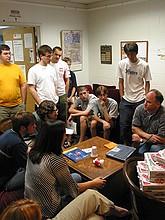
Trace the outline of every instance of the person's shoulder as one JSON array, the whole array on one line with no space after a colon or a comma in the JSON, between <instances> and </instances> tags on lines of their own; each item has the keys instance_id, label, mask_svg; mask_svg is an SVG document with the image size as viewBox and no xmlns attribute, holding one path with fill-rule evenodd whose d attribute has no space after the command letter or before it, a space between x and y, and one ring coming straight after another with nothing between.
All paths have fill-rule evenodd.
<instances>
[{"instance_id":1,"label":"person's shoulder","mask_svg":"<svg viewBox=\"0 0 165 220\"><path fill-rule=\"evenodd\" d=\"M148 66L149 65L146 61L140 58L138 58L138 64L143 64L141 65Z\"/></svg>"},{"instance_id":2,"label":"person's shoulder","mask_svg":"<svg viewBox=\"0 0 165 220\"><path fill-rule=\"evenodd\" d=\"M29 68L29 70L35 70L41 68L41 65L38 63Z\"/></svg>"},{"instance_id":3,"label":"person's shoulder","mask_svg":"<svg viewBox=\"0 0 165 220\"><path fill-rule=\"evenodd\" d=\"M142 113L142 112L146 112L144 109L144 104L141 104L137 106L136 109L136 113L138 111Z\"/></svg>"},{"instance_id":4,"label":"person's shoulder","mask_svg":"<svg viewBox=\"0 0 165 220\"><path fill-rule=\"evenodd\" d=\"M92 99L97 99L97 97L93 94L89 94L89 97Z\"/></svg>"},{"instance_id":5,"label":"person's shoulder","mask_svg":"<svg viewBox=\"0 0 165 220\"><path fill-rule=\"evenodd\" d=\"M125 64L129 62L129 60L126 56L126 58L124 58L117 63L120 65L121 65Z\"/></svg>"},{"instance_id":6,"label":"person's shoulder","mask_svg":"<svg viewBox=\"0 0 165 220\"><path fill-rule=\"evenodd\" d=\"M118 105L118 104L115 99L109 97L107 98L109 103L114 103L112 104Z\"/></svg>"}]
</instances>

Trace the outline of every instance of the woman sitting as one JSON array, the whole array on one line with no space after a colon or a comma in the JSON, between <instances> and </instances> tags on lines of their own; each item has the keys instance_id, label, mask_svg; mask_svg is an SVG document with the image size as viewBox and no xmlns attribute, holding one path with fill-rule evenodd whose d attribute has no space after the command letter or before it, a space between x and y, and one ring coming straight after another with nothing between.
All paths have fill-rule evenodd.
<instances>
[{"instance_id":1,"label":"woman sitting","mask_svg":"<svg viewBox=\"0 0 165 220\"><path fill-rule=\"evenodd\" d=\"M82 192L89 188L102 188L106 181L99 177L87 182L80 183L76 183L71 175L68 167L62 153L62 146L64 142L65 138L65 123L57 120L58 121L46 121L39 131L34 147L30 152L27 164L26 172L25 177L25 197L36 200L41 206L41 211L43 218L52 218L57 215L62 208L66 206L69 202L78 196L80 192ZM64 195L62 196L59 189L63 189ZM112 203L110 201L109 208L110 208ZM98 193L94 191L93 194ZM89 210L90 213L90 207Z\"/></svg>"}]
</instances>

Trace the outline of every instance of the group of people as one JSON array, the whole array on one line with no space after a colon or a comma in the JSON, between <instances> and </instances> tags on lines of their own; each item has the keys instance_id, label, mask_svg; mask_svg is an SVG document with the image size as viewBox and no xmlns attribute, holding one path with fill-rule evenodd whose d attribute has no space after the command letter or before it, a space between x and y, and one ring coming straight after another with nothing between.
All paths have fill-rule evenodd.
<instances>
[{"instance_id":1,"label":"group of people","mask_svg":"<svg viewBox=\"0 0 165 220\"><path fill-rule=\"evenodd\" d=\"M97 126L101 125L103 129L103 137L109 139L111 129L115 128L117 116L120 116L120 129L121 141L125 144L129 145L132 141L144 143L140 150L141 154L147 151L157 151L165 147L165 110L162 104L163 100L163 96L158 90L154 89L150 90L151 73L148 64L137 56L138 52L138 47L136 43L127 43L124 47L127 58L119 62L117 70L119 78L119 88L121 99L118 113L118 103L113 99L108 97L108 89L104 86L99 86L96 91L96 95L90 94L87 88L83 86L79 87L77 91L78 97L68 109L68 102L72 102L77 86L75 78L70 81L70 72L67 62L72 62L68 58L66 62L61 60L62 50L59 46L52 49L47 45L42 45L38 50L40 61L35 65L29 69L27 82L31 94L35 101L37 108L34 113L24 111L26 102L26 81L23 74L16 64L10 64L10 48L6 45L0 45L0 120L10 117L12 121L12 128L0 136L0 190L11 191L24 188L26 199L12 205L5 210L2 219L8 219L4 216L13 215L8 209L13 208L13 214L16 209L16 205L20 204L20 207L33 205L38 208L32 214L40 216L36 219L45 219L49 218L60 219L68 219L68 215L73 219L92 219L94 214L94 219L102 219L102 216L110 215L123 216L129 214L128 210L116 206L110 201L95 190L88 190L92 188L101 188L105 186L106 181L100 177L87 182L78 181L70 172L62 153L62 149L66 136L66 129L67 112L69 112L68 122L71 122L76 116L80 116L80 136L79 143L84 140L87 128L89 127L93 138L97 133ZM28 135L34 134L36 131L36 139L32 149L28 147L23 138ZM69 83L72 83L74 89L69 91Z\"/></svg>"},{"instance_id":2,"label":"group of people","mask_svg":"<svg viewBox=\"0 0 165 220\"><path fill-rule=\"evenodd\" d=\"M38 203L40 207L40 218L45 219L49 218L60 219L68 219L68 215L73 220L92 218L97 219L103 219L103 216L109 215L124 216L129 214L128 210L114 205L111 201L92 188L102 188L107 181L99 177L87 182L77 182L73 175L71 175L68 167L62 153L62 147L65 140L66 129L65 122L58 120L47 120L42 126L39 131L33 148L30 150L22 138L27 134L32 134L36 127L34 114L23 111L18 111L12 118L12 128L4 133L0 138L0 186L0 191L12 191L24 188L24 193L26 200L19 204L24 204L28 201L32 200ZM0 219L5 219L5 216L12 215L9 211L9 207L7 207L8 215L6 210ZM19 202L15 202L18 206Z\"/></svg>"},{"instance_id":3,"label":"group of people","mask_svg":"<svg viewBox=\"0 0 165 220\"><path fill-rule=\"evenodd\" d=\"M43 45L39 47L38 52L39 62L35 65L29 69L27 83L24 75L18 65L10 63L11 54L9 45L1 44L0 47L0 70L1 74L0 79L1 80L0 87L1 91L0 98L0 121L6 118L11 118L17 111L26 109L27 85L28 85L30 93L35 101L37 108L42 101L47 100L54 102L58 107L59 113L57 118L66 122L67 118L68 103L72 102L72 99L75 95L77 85L76 78L75 74L70 70L71 63L71 59L66 57L64 59L65 61L61 60L62 52L61 47L54 47L53 49L47 45Z\"/></svg>"}]
</instances>

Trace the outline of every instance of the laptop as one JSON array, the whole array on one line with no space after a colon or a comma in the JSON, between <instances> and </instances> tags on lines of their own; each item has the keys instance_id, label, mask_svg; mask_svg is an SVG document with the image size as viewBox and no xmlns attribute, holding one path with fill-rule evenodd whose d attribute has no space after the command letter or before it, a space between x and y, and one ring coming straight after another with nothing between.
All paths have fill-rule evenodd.
<instances>
[{"instance_id":1,"label":"laptop","mask_svg":"<svg viewBox=\"0 0 165 220\"><path fill-rule=\"evenodd\" d=\"M136 150L137 152L137 148L123 145L121 144L118 145L111 150L106 153L106 156L115 159L125 162Z\"/></svg>"}]
</instances>

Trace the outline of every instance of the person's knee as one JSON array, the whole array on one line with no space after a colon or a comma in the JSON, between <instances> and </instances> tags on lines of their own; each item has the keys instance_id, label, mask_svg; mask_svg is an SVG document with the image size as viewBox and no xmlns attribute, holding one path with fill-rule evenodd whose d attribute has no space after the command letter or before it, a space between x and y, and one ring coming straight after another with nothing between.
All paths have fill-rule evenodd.
<instances>
[{"instance_id":1,"label":"person's knee","mask_svg":"<svg viewBox=\"0 0 165 220\"><path fill-rule=\"evenodd\" d=\"M92 120L91 122L91 126L89 127L93 128L96 128L97 124L97 121L96 120Z\"/></svg>"},{"instance_id":2,"label":"person's knee","mask_svg":"<svg viewBox=\"0 0 165 220\"><path fill-rule=\"evenodd\" d=\"M161 148L159 145L152 145L150 149L151 152L157 152L162 149Z\"/></svg>"},{"instance_id":3,"label":"person's knee","mask_svg":"<svg viewBox=\"0 0 165 220\"><path fill-rule=\"evenodd\" d=\"M85 116L80 116L80 123L86 123L86 120Z\"/></svg>"}]
</instances>

